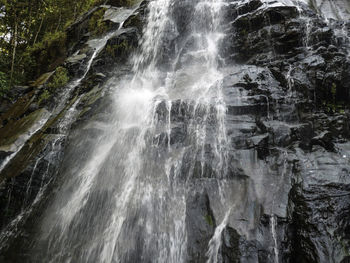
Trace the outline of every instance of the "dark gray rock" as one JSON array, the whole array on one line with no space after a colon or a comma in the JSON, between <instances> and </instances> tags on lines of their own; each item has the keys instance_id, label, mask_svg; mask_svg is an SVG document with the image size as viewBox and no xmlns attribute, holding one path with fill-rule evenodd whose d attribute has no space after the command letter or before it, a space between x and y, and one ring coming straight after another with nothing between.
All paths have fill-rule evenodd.
<instances>
[{"instance_id":1,"label":"dark gray rock","mask_svg":"<svg viewBox=\"0 0 350 263\"><path fill-rule=\"evenodd\" d=\"M215 219L212 210L211 210L208 196L205 192L199 193L200 192L195 192L188 197L186 207L186 224L188 236L188 242L191 246L188 246L188 262L205 262L207 258L206 253L210 239L214 233L216 225Z\"/></svg>"}]
</instances>

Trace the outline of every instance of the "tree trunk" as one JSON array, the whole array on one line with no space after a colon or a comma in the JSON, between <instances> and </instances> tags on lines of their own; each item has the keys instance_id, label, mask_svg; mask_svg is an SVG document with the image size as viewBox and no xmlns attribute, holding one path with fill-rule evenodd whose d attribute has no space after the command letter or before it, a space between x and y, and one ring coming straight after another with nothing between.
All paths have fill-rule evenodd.
<instances>
[{"instance_id":1,"label":"tree trunk","mask_svg":"<svg viewBox=\"0 0 350 263\"><path fill-rule=\"evenodd\" d=\"M31 38L30 35L30 30L32 23L32 6L30 6L29 14L28 19L27 29L25 34L26 36L26 41L29 46Z\"/></svg>"},{"instance_id":2,"label":"tree trunk","mask_svg":"<svg viewBox=\"0 0 350 263\"><path fill-rule=\"evenodd\" d=\"M37 40L37 39L42 27L44 19L44 16L43 16L40 23L39 28L34 39L33 46L34 46Z\"/></svg>"},{"instance_id":3,"label":"tree trunk","mask_svg":"<svg viewBox=\"0 0 350 263\"><path fill-rule=\"evenodd\" d=\"M59 29L59 27L61 22L62 16L62 12L60 12L58 23L56 29L55 30L55 34Z\"/></svg>"},{"instance_id":4,"label":"tree trunk","mask_svg":"<svg viewBox=\"0 0 350 263\"><path fill-rule=\"evenodd\" d=\"M15 65L16 51L17 47L18 29L18 22L16 17L15 22L15 26L13 40L12 47L13 45L12 60L11 65L10 82L10 86L12 86L13 82L13 78Z\"/></svg>"}]
</instances>

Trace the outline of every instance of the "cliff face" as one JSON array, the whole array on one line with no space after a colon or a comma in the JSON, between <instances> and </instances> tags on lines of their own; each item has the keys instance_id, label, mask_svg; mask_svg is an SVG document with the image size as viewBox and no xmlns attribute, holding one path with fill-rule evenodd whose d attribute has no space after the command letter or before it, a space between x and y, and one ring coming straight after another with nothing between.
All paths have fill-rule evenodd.
<instances>
[{"instance_id":1,"label":"cliff face","mask_svg":"<svg viewBox=\"0 0 350 263\"><path fill-rule=\"evenodd\" d=\"M222 3L217 70L222 77L219 82L223 102L210 101L201 108L195 95L181 97L201 75L211 47L204 45L205 55L201 56L196 37L203 33L194 26L201 22L207 30L207 11L198 12L201 1L181 0L171 2L166 14L168 20L150 32L155 36L160 29L164 32L161 39L153 38L150 45L159 48L155 59L137 61L137 56L144 48L153 6L146 0L131 8L113 6L113 1L88 12L68 29L65 62L53 72L46 73L28 87L17 92L22 96L0 116L0 210L0 262L36 262L40 259L81 262L88 258L93 262L115 262L102 259L103 244L92 246L89 241L94 238L100 242L102 233L114 230L105 227L105 216L113 213L115 191L127 194L115 180L124 152L123 143L105 135L104 130L114 121L115 103L114 84L132 88L135 83L128 81L138 66L149 63L162 70L157 84L162 87L173 81L173 90L181 88L181 95L167 100L155 95L154 117L155 127L144 133L146 149L143 153L143 177L135 181L142 189L151 181L160 188L163 170L169 169L168 178L172 183L165 198L154 202L152 207L143 205L148 196L161 196L160 191L138 192L142 201L133 203L117 236L114 253L120 252L120 262L156 262L161 250L165 259L180 253L174 262L347 262L350 258L350 141L350 115L349 111L350 89L350 40L349 5L347 1L284 1L240 0ZM70 203L72 192L77 191L83 195L86 188L75 189L75 176L93 171L97 166L99 170L93 182L87 180L86 187L97 186L80 199L81 210L72 216L68 212L61 217L72 221L64 228L52 227L64 203ZM201 144L193 138L204 122L206 140ZM180 227L177 222L181 222L185 242L176 243ZM219 118L216 102L225 106L223 119ZM107 152L95 150L108 141L112 144ZM123 140L131 140L126 147L132 147L134 128ZM143 100L135 95L137 108L143 109ZM117 205L116 212L123 213L129 206ZM88 162L96 156L105 156L102 161ZM139 165L136 158L133 163L130 168ZM163 231L169 234L169 240L162 235ZM162 211L166 221L159 220ZM40 233L47 230L49 238ZM116 203L124 201L121 196ZM214 33L209 39L217 37Z\"/></svg>"},{"instance_id":2,"label":"cliff face","mask_svg":"<svg viewBox=\"0 0 350 263\"><path fill-rule=\"evenodd\" d=\"M1 212L0 226L2 230L0 246L3 252L11 244L12 240L19 234L21 239L27 233L15 230L26 224L30 225L36 211L40 211L50 195L57 176L60 172L68 135L72 128L85 120L90 119L92 114L99 109L102 99L108 91L104 84L113 74L114 68L118 68L121 72L131 69L126 60L138 43L145 17L144 13L146 2L133 7L120 7L120 0L114 4L96 7L81 17L67 30L66 51L60 59L65 62L53 72L45 73L27 87L20 87L12 91L14 96L19 98L14 102L7 103L3 113L0 118L0 157L2 162L0 168L0 202Z\"/></svg>"}]
</instances>

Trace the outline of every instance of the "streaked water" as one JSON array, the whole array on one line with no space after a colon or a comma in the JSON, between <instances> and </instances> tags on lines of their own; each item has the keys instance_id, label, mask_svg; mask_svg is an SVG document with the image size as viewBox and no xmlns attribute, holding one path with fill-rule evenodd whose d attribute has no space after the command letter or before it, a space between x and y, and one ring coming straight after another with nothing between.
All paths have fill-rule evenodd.
<instances>
[{"instance_id":1,"label":"streaked water","mask_svg":"<svg viewBox=\"0 0 350 263\"><path fill-rule=\"evenodd\" d=\"M141 43L140 52L136 53L132 59L134 66L134 73L115 84L114 91L113 121L104 128L102 134L94 143L93 149L84 163L73 163L65 176L67 179L43 222L42 229L37 241L35 258L45 258L46 262L184 262L187 254L186 209L187 181L197 168L202 175L205 171L205 145L210 142L213 147L213 165L219 176L224 178L226 171L226 152L225 107L221 89L221 84L223 76L219 69L218 45L223 36L220 30L220 16L224 1L199 1L193 5L193 19L190 23L185 43L171 60L169 70L164 71L162 65L164 38L165 33L170 32L177 34L171 11L175 1L168 0L150 1L148 20ZM188 120L186 146L178 148L172 140L173 120L178 116L172 116L174 102L181 111L186 110ZM190 146L193 155L188 173L184 174L182 170L184 155ZM215 138L207 137L210 122L215 122ZM195 167L198 159L201 168ZM46 251L43 256L39 251Z\"/></svg>"},{"instance_id":2,"label":"streaked water","mask_svg":"<svg viewBox=\"0 0 350 263\"><path fill-rule=\"evenodd\" d=\"M275 162L283 162L283 171L275 172L282 175L279 179L258 159L254 151L236 151L231 147L227 137L227 116L223 84L225 66L219 55L220 43L223 38L222 19L227 0L198 0L191 2L192 18L185 26L183 37L175 20L174 10L180 1L172 0L150 1L147 21L139 51L132 56L133 71L123 78L113 82L112 95L108 122L92 121L81 130L98 130L97 135L88 134L87 138L74 139L78 144L72 146L72 157L64 163L65 167L62 172L63 183L43 217L35 237L31 256L33 262L187 262L188 232L186 222L187 198L194 184L200 188L213 187L210 200L215 200L214 212L218 223L206 250L207 262L213 263L220 262L219 251L222 244L222 233L229 224L236 224L238 230L248 238L255 235L251 230L257 226L256 218L261 215L256 203L260 199L271 215L270 220L273 255L273 262L279 262L277 214L286 211L275 204L275 196L286 196L284 186L288 187L289 173L286 156ZM240 161L239 165L254 179L248 182L228 181L230 154ZM87 69L82 77L71 84L69 90L73 90L86 76L95 58L115 32L89 44L95 45L95 50L87 65ZM182 37L171 56L164 58L170 37L174 39ZM267 5L297 5L297 1L265 1ZM236 105L242 105L245 96L237 91L235 101ZM66 130L73 117L68 114L67 123L62 122L61 130ZM292 67L287 75L288 85L292 86ZM239 120L233 130L241 128ZM273 174L263 179L260 174ZM269 119L269 102L266 96L268 107L267 119ZM193 176L199 179L195 184L192 180ZM208 171L208 161L213 170Z\"/></svg>"}]
</instances>

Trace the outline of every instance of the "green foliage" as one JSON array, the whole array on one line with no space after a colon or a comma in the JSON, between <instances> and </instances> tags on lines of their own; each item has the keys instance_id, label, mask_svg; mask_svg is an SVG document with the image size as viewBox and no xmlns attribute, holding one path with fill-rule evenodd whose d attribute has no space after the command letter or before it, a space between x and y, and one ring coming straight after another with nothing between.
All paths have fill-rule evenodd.
<instances>
[{"instance_id":1,"label":"green foliage","mask_svg":"<svg viewBox=\"0 0 350 263\"><path fill-rule=\"evenodd\" d=\"M46 49L51 46L58 43L59 44L61 45L65 43L66 39L66 33L63 31L59 31L55 32L48 32L43 36L42 40L31 47L28 49L32 51Z\"/></svg>"},{"instance_id":2,"label":"green foliage","mask_svg":"<svg viewBox=\"0 0 350 263\"><path fill-rule=\"evenodd\" d=\"M64 86L68 83L69 79L68 74L68 70L63 67L58 67L55 72L52 79L48 85L49 88L51 89L55 89L60 88Z\"/></svg>"},{"instance_id":3,"label":"green foliage","mask_svg":"<svg viewBox=\"0 0 350 263\"><path fill-rule=\"evenodd\" d=\"M8 90L8 87L15 84L26 84L27 82L36 78L45 71L51 70L61 63L56 59L61 57L65 50L65 42L66 40L65 29L81 15L95 5L102 4L105 0L81 0L77 1L65 0L0 0L0 70L7 78L2 77L0 91L2 94Z\"/></svg>"},{"instance_id":4,"label":"green foliage","mask_svg":"<svg viewBox=\"0 0 350 263\"><path fill-rule=\"evenodd\" d=\"M38 102L39 105L43 102L49 99L51 95L49 91L48 90L44 90L44 91L40 96Z\"/></svg>"}]
</instances>

